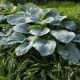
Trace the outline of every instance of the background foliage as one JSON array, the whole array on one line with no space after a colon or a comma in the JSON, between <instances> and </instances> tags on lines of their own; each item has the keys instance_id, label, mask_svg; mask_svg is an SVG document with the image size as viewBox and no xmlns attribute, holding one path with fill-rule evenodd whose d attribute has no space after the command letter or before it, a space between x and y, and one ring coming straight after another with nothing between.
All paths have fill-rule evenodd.
<instances>
[{"instance_id":1,"label":"background foliage","mask_svg":"<svg viewBox=\"0 0 80 80\"><path fill-rule=\"evenodd\" d=\"M80 2L80 0L6 0L12 2L15 4L20 3L25 4L27 2L31 2L40 4L44 4L44 3L52 1L52 2L59 1L60 2L65 1L63 2L67 1L78 2L76 3Z\"/></svg>"}]
</instances>

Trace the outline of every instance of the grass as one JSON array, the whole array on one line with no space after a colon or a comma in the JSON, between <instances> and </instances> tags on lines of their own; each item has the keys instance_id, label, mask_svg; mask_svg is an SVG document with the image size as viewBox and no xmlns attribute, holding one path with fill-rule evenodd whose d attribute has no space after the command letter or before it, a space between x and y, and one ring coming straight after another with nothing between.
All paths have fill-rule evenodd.
<instances>
[{"instance_id":1,"label":"grass","mask_svg":"<svg viewBox=\"0 0 80 80\"><path fill-rule=\"evenodd\" d=\"M50 2L46 3L47 4L40 6L43 8L51 8L55 11L57 11L64 15L67 15L70 20L74 20L80 27L80 3L68 2Z\"/></svg>"}]
</instances>

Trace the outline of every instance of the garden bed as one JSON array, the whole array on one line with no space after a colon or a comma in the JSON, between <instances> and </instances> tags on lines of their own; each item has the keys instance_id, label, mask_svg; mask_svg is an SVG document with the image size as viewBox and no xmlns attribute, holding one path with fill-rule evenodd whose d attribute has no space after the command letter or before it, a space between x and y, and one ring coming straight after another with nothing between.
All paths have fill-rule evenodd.
<instances>
[{"instance_id":1,"label":"garden bed","mask_svg":"<svg viewBox=\"0 0 80 80\"><path fill-rule=\"evenodd\" d=\"M21 5L14 6L13 4L9 3L6 4L1 2L2 5L0 5L0 80L79 80L80 78L80 54L80 4L76 3L68 2L55 2L51 1L53 2L49 2L43 5L37 4L38 6L35 5L31 3L24 5L19 4Z\"/></svg>"}]
</instances>

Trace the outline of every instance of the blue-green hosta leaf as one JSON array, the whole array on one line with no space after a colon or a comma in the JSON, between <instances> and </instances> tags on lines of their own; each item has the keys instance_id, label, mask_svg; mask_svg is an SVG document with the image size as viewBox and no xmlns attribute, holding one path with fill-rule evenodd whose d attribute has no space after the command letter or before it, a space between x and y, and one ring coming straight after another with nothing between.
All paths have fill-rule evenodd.
<instances>
[{"instance_id":1,"label":"blue-green hosta leaf","mask_svg":"<svg viewBox=\"0 0 80 80\"><path fill-rule=\"evenodd\" d=\"M42 9L41 9L37 6L33 4L29 4L25 5L25 7L26 15L31 16L38 17L39 15L42 11Z\"/></svg>"},{"instance_id":2,"label":"blue-green hosta leaf","mask_svg":"<svg viewBox=\"0 0 80 80\"><path fill-rule=\"evenodd\" d=\"M17 14L15 15L24 16L27 14L23 11L20 11L15 13Z\"/></svg>"},{"instance_id":3,"label":"blue-green hosta leaf","mask_svg":"<svg viewBox=\"0 0 80 80\"><path fill-rule=\"evenodd\" d=\"M68 17L66 16L62 16L58 15L54 17L54 21L50 23L50 24L54 26L55 25L60 25L61 24L61 20L62 21L66 18Z\"/></svg>"},{"instance_id":4,"label":"blue-green hosta leaf","mask_svg":"<svg viewBox=\"0 0 80 80\"><path fill-rule=\"evenodd\" d=\"M26 13L26 16L32 18L36 19L37 20L38 19L40 14L42 11L42 9L41 9L37 6L33 4L29 4L25 5L18 5L22 8L23 8Z\"/></svg>"},{"instance_id":5,"label":"blue-green hosta leaf","mask_svg":"<svg viewBox=\"0 0 80 80\"><path fill-rule=\"evenodd\" d=\"M58 49L59 54L63 57L62 58L69 60L69 63L75 63L79 61L80 59L80 53L78 49L74 43L70 43L64 46L60 45Z\"/></svg>"},{"instance_id":6,"label":"blue-green hosta leaf","mask_svg":"<svg viewBox=\"0 0 80 80\"><path fill-rule=\"evenodd\" d=\"M0 12L0 17L2 13L3 12Z\"/></svg>"},{"instance_id":7,"label":"blue-green hosta leaf","mask_svg":"<svg viewBox=\"0 0 80 80\"><path fill-rule=\"evenodd\" d=\"M67 31L68 30L53 30L52 32L51 30L51 35L61 42L66 43L70 43L68 42L72 41L75 36L75 33Z\"/></svg>"},{"instance_id":8,"label":"blue-green hosta leaf","mask_svg":"<svg viewBox=\"0 0 80 80\"><path fill-rule=\"evenodd\" d=\"M21 24L17 24L17 25L13 27L13 30L16 32L25 33L29 33L28 25L24 23L19 23Z\"/></svg>"},{"instance_id":9,"label":"blue-green hosta leaf","mask_svg":"<svg viewBox=\"0 0 80 80\"><path fill-rule=\"evenodd\" d=\"M32 48L33 42L27 43L29 42L25 42L23 43L16 48L15 51L16 55L19 56L24 55L26 53Z\"/></svg>"},{"instance_id":10,"label":"blue-green hosta leaf","mask_svg":"<svg viewBox=\"0 0 80 80\"><path fill-rule=\"evenodd\" d=\"M25 22L28 23L33 22L37 22L39 20L33 17L25 17Z\"/></svg>"},{"instance_id":11,"label":"blue-green hosta leaf","mask_svg":"<svg viewBox=\"0 0 80 80\"><path fill-rule=\"evenodd\" d=\"M0 22L6 19L6 16L0 15Z\"/></svg>"},{"instance_id":12,"label":"blue-green hosta leaf","mask_svg":"<svg viewBox=\"0 0 80 80\"><path fill-rule=\"evenodd\" d=\"M43 10L38 7L38 6L30 4L25 5L23 6L24 5L19 5L24 9L25 13L23 12L20 14L25 14L26 18L26 22L29 23L27 21L33 22L37 22L38 20L42 20L45 16L45 15L51 11L51 9L47 8L48 9L43 9Z\"/></svg>"},{"instance_id":13,"label":"blue-green hosta leaf","mask_svg":"<svg viewBox=\"0 0 80 80\"><path fill-rule=\"evenodd\" d=\"M5 43L6 44L13 44L18 43L22 43L23 41L26 37L24 35L20 33L15 32L11 34L7 39Z\"/></svg>"},{"instance_id":14,"label":"blue-green hosta leaf","mask_svg":"<svg viewBox=\"0 0 80 80\"><path fill-rule=\"evenodd\" d=\"M6 34L4 32L0 32L0 37L4 36Z\"/></svg>"},{"instance_id":15,"label":"blue-green hosta leaf","mask_svg":"<svg viewBox=\"0 0 80 80\"><path fill-rule=\"evenodd\" d=\"M38 22L41 24L51 23L56 20L54 18L54 17L49 17L41 21Z\"/></svg>"},{"instance_id":16,"label":"blue-green hosta leaf","mask_svg":"<svg viewBox=\"0 0 80 80\"><path fill-rule=\"evenodd\" d=\"M0 23L3 19L3 15L0 15Z\"/></svg>"},{"instance_id":17,"label":"blue-green hosta leaf","mask_svg":"<svg viewBox=\"0 0 80 80\"><path fill-rule=\"evenodd\" d=\"M60 13L58 12L50 11L47 16L55 17L60 15Z\"/></svg>"},{"instance_id":18,"label":"blue-green hosta leaf","mask_svg":"<svg viewBox=\"0 0 80 80\"><path fill-rule=\"evenodd\" d=\"M63 24L63 25L65 28L73 31L76 30L76 25L74 21L68 21L64 23Z\"/></svg>"},{"instance_id":19,"label":"blue-green hosta leaf","mask_svg":"<svg viewBox=\"0 0 80 80\"><path fill-rule=\"evenodd\" d=\"M55 17L55 21L59 21L60 22L68 17L66 16L61 16L59 15Z\"/></svg>"},{"instance_id":20,"label":"blue-green hosta leaf","mask_svg":"<svg viewBox=\"0 0 80 80\"><path fill-rule=\"evenodd\" d=\"M60 25L61 24L61 20L62 21L66 18L68 17L66 16L62 16L58 15L54 17L54 21L50 24L53 25Z\"/></svg>"},{"instance_id":21,"label":"blue-green hosta leaf","mask_svg":"<svg viewBox=\"0 0 80 80\"><path fill-rule=\"evenodd\" d=\"M60 22L68 16L56 16L54 17L49 17L43 20L38 22L38 23L43 24L50 23L48 24L55 25L60 25Z\"/></svg>"},{"instance_id":22,"label":"blue-green hosta leaf","mask_svg":"<svg viewBox=\"0 0 80 80\"><path fill-rule=\"evenodd\" d=\"M37 28L33 29L31 29L30 32L30 34L37 36L41 36L46 34L50 32L50 29L48 28L41 29Z\"/></svg>"},{"instance_id":23,"label":"blue-green hosta leaf","mask_svg":"<svg viewBox=\"0 0 80 80\"><path fill-rule=\"evenodd\" d=\"M2 49L8 48L11 46L7 44L5 44L7 38L6 37L2 37L1 39L0 37L0 47L4 48Z\"/></svg>"},{"instance_id":24,"label":"blue-green hosta leaf","mask_svg":"<svg viewBox=\"0 0 80 80\"><path fill-rule=\"evenodd\" d=\"M25 21L24 17L18 17L14 15L9 15L7 18L7 22L12 25L16 25L20 23L25 23Z\"/></svg>"},{"instance_id":25,"label":"blue-green hosta leaf","mask_svg":"<svg viewBox=\"0 0 80 80\"><path fill-rule=\"evenodd\" d=\"M54 51L56 47L56 42L53 40L47 40L39 39L35 41L33 45L34 48L39 52L41 56L46 56L51 55Z\"/></svg>"},{"instance_id":26,"label":"blue-green hosta leaf","mask_svg":"<svg viewBox=\"0 0 80 80\"><path fill-rule=\"evenodd\" d=\"M80 44L80 34L77 34L73 40L75 42L79 42Z\"/></svg>"},{"instance_id":27,"label":"blue-green hosta leaf","mask_svg":"<svg viewBox=\"0 0 80 80\"><path fill-rule=\"evenodd\" d=\"M41 20L53 9L48 8L47 9L43 9L39 16L39 20Z\"/></svg>"},{"instance_id":28,"label":"blue-green hosta leaf","mask_svg":"<svg viewBox=\"0 0 80 80\"><path fill-rule=\"evenodd\" d=\"M6 38L4 37L2 38L0 38L0 47L2 44L3 46L6 40Z\"/></svg>"},{"instance_id":29,"label":"blue-green hosta leaf","mask_svg":"<svg viewBox=\"0 0 80 80\"><path fill-rule=\"evenodd\" d=\"M36 22L38 21L38 19L34 17L30 16L27 15L26 12L20 11L22 12L17 12L17 15L15 16L20 16L24 18L25 22L25 23Z\"/></svg>"},{"instance_id":30,"label":"blue-green hosta leaf","mask_svg":"<svg viewBox=\"0 0 80 80\"><path fill-rule=\"evenodd\" d=\"M26 10L26 14L31 17L33 17L37 19L38 19L40 14L42 10L39 8L35 6L31 7L30 8Z\"/></svg>"}]
</instances>

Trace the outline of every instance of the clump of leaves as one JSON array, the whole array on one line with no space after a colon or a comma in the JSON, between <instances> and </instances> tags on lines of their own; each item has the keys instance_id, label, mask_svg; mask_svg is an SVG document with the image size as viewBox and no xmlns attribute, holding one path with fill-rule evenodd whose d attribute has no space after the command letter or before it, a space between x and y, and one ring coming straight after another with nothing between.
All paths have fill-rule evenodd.
<instances>
[{"instance_id":1,"label":"clump of leaves","mask_svg":"<svg viewBox=\"0 0 80 80\"><path fill-rule=\"evenodd\" d=\"M80 50L79 46L80 42L80 35L78 31L76 29L77 27L74 21L66 21L66 17L68 16L61 16L60 13L52 11L51 9L42 9L32 4L29 4L25 5L20 5L16 6L16 9L19 8L19 10L13 11L9 14L5 14L6 11L5 9L2 5L0 8L1 10L2 8L0 15L0 79L7 80L48 80L64 80L68 79L73 80L78 79L78 76L76 76L76 79L74 77L74 75L78 74L80 65L78 64L77 64L77 68L75 68L76 65L72 65L72 68L70 68L71 66L67 64L66 64L65 60L70 62L71 63L75 64L76 63L80 60ZM7 4L6 9L11 8ZM5 11L2 11L4 9ZM40 52L40 56L39 54ZM9 13L9 10L8 11ZM52 56L49 56L50 55Z\"/></svg>"},{"instance_id":2,"label":"clump of leaves","mask_svg":"<svg viewBox=\"0 0 80 80\"><path fill-rule=\"evenodd\" d=\"M5 15L0 14L0 22L1 22L5 20L7 21L5 22L11 26L9 28L6 32L3 28L2 31L0 33L0 46L5 46L9 47L15 45L13 44L17 44L19 45L15 48L15 52L16 56L21 56L25 54L28 54L28 51L32 48L33 48L39 52L41 56L47 56L53 54L57 52L62 58L67 60L70 62L68 63L73 63L73 64L79 61L80 59L80 52L75 43L75 42L80 44L80 38L79 33L76 32L76 25L74 21L66 21L67 16L64 16L60 15L60 13L52 11L52 10L48 8L46 9L42 9L37 6L32 4L22 5L18 4L20 5L17 6L21 8L21 11L5 16Z\"/></svg>"}]
</instances>

